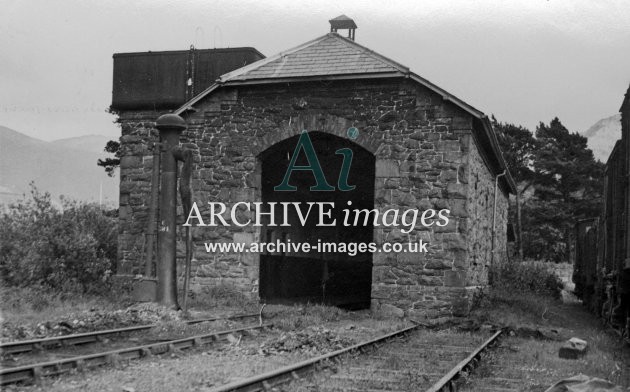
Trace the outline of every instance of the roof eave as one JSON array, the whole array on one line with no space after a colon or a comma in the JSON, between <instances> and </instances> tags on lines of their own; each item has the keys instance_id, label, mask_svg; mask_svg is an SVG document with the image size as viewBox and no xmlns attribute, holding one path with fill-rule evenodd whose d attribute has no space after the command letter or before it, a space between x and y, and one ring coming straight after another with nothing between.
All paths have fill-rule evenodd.
<instances>
[{"instance_id":1,"label":"roof eave","mask_svg":"<svg viewBox=\"0 0 630 392\"><path fill-rule=\"evenodd\" d=\"M187 111L194 110L193 106L222 85L220 82L216 82L210 86L187 102L183 104L183 105L173 112L174 114L181 115Z\"/></svg>"},{"instance_id":2,"label":"roof eave","mask_svg":"<svg viewBox=\"0 0 630 392\"><path fill-rule=\"evenodd\" d=\"M405 73L397 72L376 72L374 73L355 73L341 74L319 75L305 76L276 78L264 78L240 80L230 80L223 83L226 86L241 85L266 84L300 82L327 80L345 80L368 79L393 78L395 77L402 78L406 77Z\"/></svg>"},{"instance_id":3,"label":"roof eave","mask_svg":"<svg viewBox=\"0 0 630 392\"><path fill-rule=\"evenodd\" d=\"M510 172L502 152L499 146L498 140L489 119L485 114L480 119L483 125L484 132L489 140L491 149L496 158L499 167L497 172L493 174L498 175L505 173L504 177L509 193L517 195L517 187L515 181Z\"/></svg>"},{"instance_id":4,"label":"roof eave","mask_svg":"<svg viewBox=\"0 0 630 392\"><path fill-rule=\"evenodd\" d=\"M442 96L443 99L452 102L474 116L481 119L485 114L457 97L449 93L436 85L414 73L411 72L409 75L410 78L415 81Z\"/></svg>"}]
</instances>

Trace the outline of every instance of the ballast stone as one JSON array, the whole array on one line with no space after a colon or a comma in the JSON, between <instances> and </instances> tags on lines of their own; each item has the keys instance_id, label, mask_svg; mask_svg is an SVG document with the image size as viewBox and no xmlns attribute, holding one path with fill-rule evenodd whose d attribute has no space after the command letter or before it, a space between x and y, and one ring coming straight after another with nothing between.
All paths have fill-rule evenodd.
<instances>
[{"instance_id":1,"label":"ballast stone","mask_svg":"<svg viewBox=\"0 0 630 392\"><path fill-rule=\"evenodd\" d=\"M392 317L403 318L405 315L405 311L393 305L389 304L382 304L379 308L377 312L378 312L378 314L384 317Z\"/></svg>"},{"instance_id":2,"label":"ballast stone","mask_svg":"<svg viewBox=\"0 0 630 392\"><path fill-rule=\"evenodd\" d=\"M564 343L561 347L559 351L559 357L566 359L578 359L586 355L588 346L586 341L578 338L573 337Z\"/></svg>"}]
</instances>

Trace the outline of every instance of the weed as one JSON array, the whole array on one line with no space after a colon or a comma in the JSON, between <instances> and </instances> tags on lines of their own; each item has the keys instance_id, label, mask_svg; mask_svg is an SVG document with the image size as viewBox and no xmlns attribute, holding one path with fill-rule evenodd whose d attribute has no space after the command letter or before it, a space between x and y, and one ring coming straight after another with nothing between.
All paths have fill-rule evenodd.
<instances>
[{"instance_id":1,"label":"weed","mask_svg":"<svg viewBox=\"0 0 630 392\"><path fill-rule=\"evenodd\" d=\"M73 293L55 291L47 287L36 286L34 287L0 287L0 307L3 324L9 323L15 326L24 326L28 324L43 323L58 319L63 316L85 312L98 309L100 311L117 310L125 307L130 304L130 299L124 296L80 295Z\"/></svg>"},{"instance_id":2,"label":"weed","mask_svg":"<svg viewBox=\"0 0 630 392\"><path fill-rule=\"evenodd\" d=\"M530 263L515 262L511 263L500 263L493 266L489 271L493 288L500 290L516 291L522 293L536 293L551 296L558 299L563 288L563 284L560 278L553 272L548 267L545 263Z\"/></svg>"},{"instance_id":3,"label":"weed","mask_svg":"<svg viewBox=\"0 0 630 392\"><path fill-rule=\"evenodd\" d=\"M241 291L229 285L224 284L220 284L215 286L202 286L198 291L189 291L189 307L199 309L213 309L220 308L241 309L244 311L252 311L257 310L257 299L247 295ZM180 299L182 294L180 291Z\"/></svg>"},{"instance_id":4,"label":"weed","mask_svg":"<svg viewBox=\"0 0 630 392\"><path fill-rule=\"evenodd\" d=\"M321 325L328 322L337 321L350 313L337 307L321 305L307 304L306 305L286 306L273 306L265 310L268 316L272 314L279 321L274 321L274 325L282 330L289 331L300 329L311 326Z\"/></svg>"}]
</instances>

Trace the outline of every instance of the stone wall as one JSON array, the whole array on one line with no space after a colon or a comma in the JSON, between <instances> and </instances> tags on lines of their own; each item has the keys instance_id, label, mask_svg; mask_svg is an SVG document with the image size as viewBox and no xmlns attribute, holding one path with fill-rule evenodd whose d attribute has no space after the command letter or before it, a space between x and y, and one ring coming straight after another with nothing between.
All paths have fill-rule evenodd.
<instances>
[{"instance_id":1,"label":"stone wall","mask_svg":"<svg viewBox=\"0 0 630 392\"><path fill-rule=\"evenodd\" d=\"M147 230L152 163L153 161L152 146L158 139L157 131L154 127L156 120L163 112L145 111L143 112L124 112L119 114L118 121L121 126L121 149L119 216L118 255L117 274L121 276L140 274L144 272L142 257L145 238L144 234Z\"/></svg>"},{"instance_id":2,"label":"stone wall","mask_svg":"<svg viewBox=\"0 0 630 392\"><path fill-rule=\"evenodd\" d=\"M495 176L488 171L485 163L477 148L471 147L468 159L468 186L467 211L469 220L467 248L469 255L469 263L466 281L468 286L488 285L488 270L492 261L492 233L495 184ZM494 263L507 262L507 225L509 201L507 191L500 185L497 192L497 198L495 232L495 252ZM472 146L477 143L474 137L470 137L470 142Z\"/></svg>"},{"instance_id":3,"label":"stone wall","mask_svg":"<svg viewBox=\"0 0 630 392\"><path fill-rule=\"evenodd\" d=\"M410 234L403 234L400 228L375 227L374 240L379 246L386 242L404 242L422 239L429 243L429 253L374 253L373 258L372 307L376 310L420 317L436 318L466 312L470 287L484 282L482 267L488 262L489 236L487 232L491 219L492 195L485 201L494 185L493 177L484 165L472 135L473 121L470 115L426 88L407 80L384 81L356 81L254 86L218 90L196 105L197 111L184 116L189 126L182 136L182 145L194 151L195 163L193 183L194 199L202 207L209 201L223 202L229 205L241 201L260 201L260 165L258 154L277 143L304 130L327 132L345 138L349 126L357 127L361 134L355 142L374 154L376 159L375 207L381 211L391 208L451 209L450 224L443 227L418 225ZM122 139L119 257L119 274L138 274L143 270L141 259L142 233L146 227L151 161L149 142L155 140L154 120L162 113L128 113L121 113ZM193 237L197 245L192 272L192 288L197 291L204 286L228 285L257 297L258 283L258 255L250 253L238 254L208 254L203 247L203 242L250 242L259 240L259 227L240 227L194 228ZM505 249L507 203L502 193L497 208L498 248Z\"/></svg>"}]
</instances>

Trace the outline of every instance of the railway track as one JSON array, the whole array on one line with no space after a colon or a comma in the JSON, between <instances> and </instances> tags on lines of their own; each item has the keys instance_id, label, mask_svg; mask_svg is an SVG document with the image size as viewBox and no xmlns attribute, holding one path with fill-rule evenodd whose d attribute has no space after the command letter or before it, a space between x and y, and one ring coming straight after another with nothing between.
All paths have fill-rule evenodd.
<instances>
[{"instance_id":1,"label":"railway track","mask_svg":"<svg viewBox=\"0 0 630 392\"><path fill-rule=\"evenodd\" d=\"M40 382L42 377L58 375L75 370L82 371L88 368L109 364L115 366L124 361L168 353L175 353L183 350L202 346L216 341L228 340L230 336L247 334L255 330L259 330L270 327L270 325L258 324L258 325L192 336L180 339L170 340L84 355L15 367L5 368L0 369L0 385L22 382Z\"/></svg>"},{"instance_id":2,"label":"railway track","mask_svg":"<svg viewBox=\"0 0 630 392\"><path fill-rule=\"evenodd\" d=\"M465 373L470 373L479 363L483 354L501 336L501 331L494 333L475 346L472 342L478 343L479 337L454 333L437 333L420 330L418 326L412 326L374 339L269 372L234 382L212 389L211 392L289 391L297 389L295 385L284 385L288 383L305 383L310 386L315 385L317 391L336 392L425 390L429 392L455 391L457 380Z\"/></svg>"},{"instance_id":3,"label":"railway track","mask_svg":"<svg viewBox=\"0 0 630 392\"><path fill-rule=\"evenodd\" d=\"M275 391L292 390L293 386L283 389L287 383L315 383L320 391L332 392L425 390L431 392L454 391L458 378L463 374L470 373L478 364L482 355L501 335L501 330L487 337L451 332L435 332L422 329L417 324L382 336L377 338L263 374L237 381L215 388L211 392L244 391ZM110 364L115 366L120 362L198 347L214 342L244 335L270 326L260 325L203 334L179 339L163 341L43 362L0 369L0 385L22 382L40 382L43 377ZM63 336L72 344L82 344L82 336ZM129 328L91 333L106 335L114 333L128 332ZM237 319L258 316L258 314L238 315ZM196 323L218 319L191 320ZM132 332L150 326L139 326Z\"/></svg>"},{"instance_id":4,"label":"railway track","mask_svg":"<svg viewBox=\"0 0 630 392\"><path fill-rule=\"evenodd\" d=\"M47 349L93 343L101 341L108 336L116 335L152 329L158 324L146 324L144 325L133 326L122 328L105 330L76 334L58 336L40 339L29 340L0 343L0 355L28 353L26 352L39 351ZM195 324L207 322L226 320L235 320L249 318L260 317L259 313L244 314L221 318L209 318L190 320L186 321L187 324Z\"/></svg>"}]
</instances>

